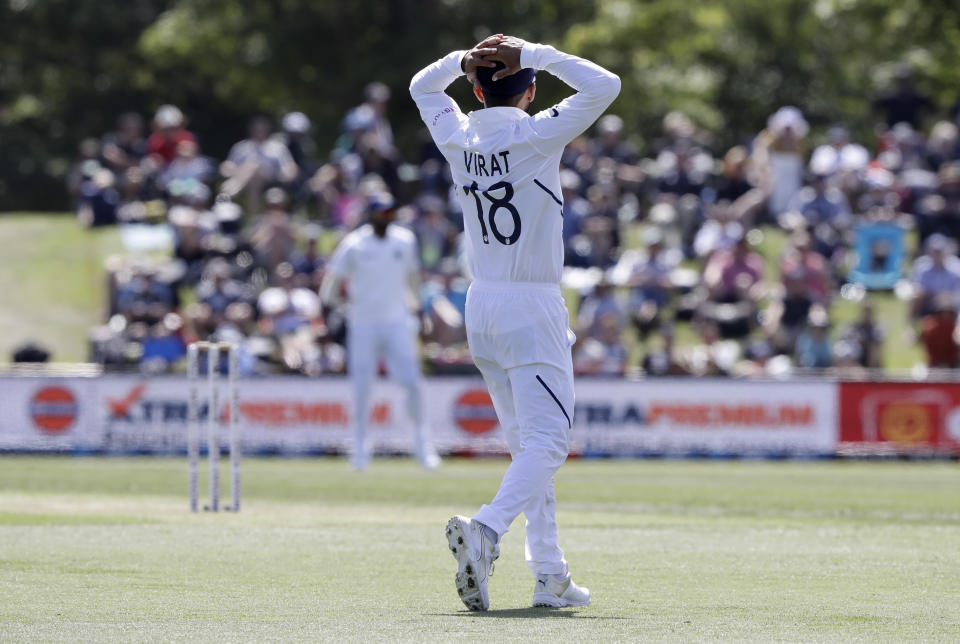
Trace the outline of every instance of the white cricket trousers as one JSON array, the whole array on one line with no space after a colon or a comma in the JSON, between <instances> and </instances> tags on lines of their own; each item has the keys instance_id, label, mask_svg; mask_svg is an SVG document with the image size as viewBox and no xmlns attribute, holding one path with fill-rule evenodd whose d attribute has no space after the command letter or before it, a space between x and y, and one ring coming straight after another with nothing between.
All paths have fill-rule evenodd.
<instances>
[{"instance_id":1,"label":"white cricket trousers","mask_svg":"<svg viewBox=\"0 0 960 644\"><path fill-rule=\"evenodd\" d=\"M559 546L553 476L568 455L573 420L574 394L571 348L574 337L569 328L569 317L558 285L534 283L497 283L474 281L468 293L466 307L466 325L471 353L486 382L512 457L496 496L473 517L502 536L521 511L526 517L525 559L533 575L567 574L567 563Z\"/></svg>"},{"instance_id":2,"label":"white cricket trousers","mask_svg":"<svg viewBox=\"0 0 960 644\"><path fill-rule=\"evenodd\" d=\"M407 411L414 429L415 449L418 458L426 450L429 439L424 423L421 386L422 378L414 335L415 321L409 316L392 321L374 323L350 320L348 330L348 369L354 393L354 457L362 462L368 459L371 451L367 432L370 410L370 399L372 387L381 357L386 361L389 376L406 390Z\"/></svg>"}]
</instances>

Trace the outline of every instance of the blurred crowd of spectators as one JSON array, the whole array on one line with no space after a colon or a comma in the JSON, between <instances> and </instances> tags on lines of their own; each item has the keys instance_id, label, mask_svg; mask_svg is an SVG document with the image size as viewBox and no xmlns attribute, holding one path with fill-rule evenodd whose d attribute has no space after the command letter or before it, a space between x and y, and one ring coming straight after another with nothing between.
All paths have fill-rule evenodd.
<instances>
[{"instance_id":1,"label":"blurred crowd of spectators","mask_svg":"<svg viewBox=\"0 0 960 644\"><path fill-rule=\"evenodd\" d=\"M613 113L568 145L562 160L566 292L571 296L575 370L582 375L649 375L778 376L832 368L849 375L884 367L885 330L868 293L888 290L909 301L910 325L933 367L960 367L956 327L960 277L960 148L957 110L940 114L903 71L891 91L873 102L878 124L873 140L856 142L841 123L814 135L803 113L792 105L779 108L749 142L718 151L711 135L679 111L665 115L661 134L641 151L631 145L630 129ZM334 148L321 160L312 142L310 118L297 111L282 116L278 128L264 116L251 120L248 138L237 142L222 163L206 158L184 115L172 104L159 107L147 135L140 115L121 115L115 132L83 142L68 184L79 218L91 226L123 223L125 242L142 249L173 247L172 256L111 260L108 321L91 332L92 360L162 371L179 362L190 339L213 337L241 343L241 366L246 373L296 371L314 375L345 370L343 311L324 306L317 293L326 260L339 238L364 221L369 197L388 191L399 200L398 221L417 235L423 274L420 315L425 364L434 374L471 370L463 323L467 285L461 246L462 222L443 157L424 134L417 158L403 160L395 147L387 112L391 93L382 83L370 84L364 102L347 112ZM840 307L847 312L844 325L832 318Z\"/></svg>"}]
</instances>

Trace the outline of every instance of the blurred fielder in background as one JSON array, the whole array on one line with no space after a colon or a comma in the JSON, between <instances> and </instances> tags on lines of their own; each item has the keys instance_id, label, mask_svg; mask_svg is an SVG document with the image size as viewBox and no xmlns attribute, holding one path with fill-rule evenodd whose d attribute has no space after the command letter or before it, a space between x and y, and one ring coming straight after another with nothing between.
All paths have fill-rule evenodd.
<instances>
[{"instance_id":1,"label":"blurred fielder in background","mask_svg":"<svg viewBox=\"0 0 960 644\"><path fill-rule=\"evenodd\" d=\"M395 200L388 194L374 195L369 202L370 222L346 235L333 253L320 289L321 300L329 307L338 301L341 282L346 279L349 305L347 338L348 368L354 391L353 419L355 432L351 464L355 470L364 470L369 464L372 452L368 429L371 388L381 359L386 360L389 376L406 389L408 413L414 428L415 454L422 467L434 470L441 462L431 443L424 418L421 384L422 379L416 342L417 320L411 313L411 303L416 302L419 289L419 261L414 234L403 227L391 225L395 216Z\"/></svg>"},{"instance_id":2,"label":"blurred fielder in background","mask_svg":"<svg viewBox=\"0 0 960 644\"><path fill-rule=\"evenodd\" d=\"M620 89L620 78L593 63L546 46L504 36L491 36L469 51L455 51L418 72L409 89L434 140L449 163L462 209L470 268L475 278L468 293L465 320L471 353L486 382L513 458L496 497L471 517L451 517L446 530L449 545L458 561L456 587L464 605L475 611L489 608L487 581L499 552L499 539L522 511L527 517L525 559L535 578L534 606L582 606L590 603L590 591L574 585L558 541L553 476L568 455L574 404L573 372L570 348L574 339L560 286L563 257L560 159L565 145L591 125L615 99ZM531 117L526 112L536 93L535 73L537 69L550 72L577 91L573 96ZM465 73L485 108L465 115L443 90Z\"/></svg>"}]
</instances>

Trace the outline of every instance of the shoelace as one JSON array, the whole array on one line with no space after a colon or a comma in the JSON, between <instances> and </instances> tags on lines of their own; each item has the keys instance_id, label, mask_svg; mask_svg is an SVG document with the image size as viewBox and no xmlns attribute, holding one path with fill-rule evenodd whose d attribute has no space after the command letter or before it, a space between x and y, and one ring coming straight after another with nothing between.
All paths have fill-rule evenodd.
<instances>
[{"instance_id":1,"label":"shoelace","mask_svg":"<svg viewBox=\"0 0 960 644\"><path fill-rule=\"evenodd\" d=\"M483 534L481 529L479 536L480 542L480 546L481 554L486 548L485 542L488 541L487 537ZM492 559L489 564L488 576L492 576L494 572L495 568L494 562ZM499 556L498 552L494 558L494 559Z\"/></svg>"},{"instance_id":2,"label":"shoelace","mask_svg":"<svg viewBox=\"0 0 960 644\"><path fill-rule=\"evenodd\" d=\"M489 564L488 575L488 576L492 576L494 572L495 568L494 560L491 560ZM481 539L481 546L482 550L484 548L483 539L482 537Z\"/></svg>"},{"instance_id":3,"label":"shoelace","mask_svg":"<svg viewBox=\"0 0 960 644\"><path fill-rule=\"evenodd\" d=\"M498 552L491 560L489 564L489 567L488 576L492 576L494 572L495 568L495 566L494 562L497 556L498 556Z\"/></svg>"}]
</instances>

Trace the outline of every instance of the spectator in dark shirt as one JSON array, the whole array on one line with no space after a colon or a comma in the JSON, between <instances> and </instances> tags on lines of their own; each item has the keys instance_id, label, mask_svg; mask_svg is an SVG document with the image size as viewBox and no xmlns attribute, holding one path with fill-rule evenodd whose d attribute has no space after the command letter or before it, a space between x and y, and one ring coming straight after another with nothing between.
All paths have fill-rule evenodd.
<instances>
[{"instance_id":1,"label":"spectator in dark shirt","mask_svg":"<svg viewBox=\"0 0 960 644\"><path fill-rule=\"evenodd\" d=\"M805 327L810 310L814 305L815 301L806 286L803 271L782 273L782 297L773 298L765 312L764 326L771 339L775 349L786 354L793 354L797 337Z\"/></svg>"},{"instance_id":2,"label":"spectator in dark shirt","mask_svg":"<svg viewBox=\"0 0 960 644\"><path fill-rule=\"evenodd\" d=\"M636 153L632 146L623 139L624 124L622 118L613 114L607 114L598 120L596 126L597 137L592 142L592 151L595 158L608 158L620 163L631 164L636 161Z\"/></svg>"},{"instance_id":3,"label":"spectator in dark shirt","mask_svg":"<svg viewBox=\"0 0 960 644\"><path fill-rule=\"evenodd\" d=\"M311 197L307 183L318 169L315 146L309 135L311 124L309 118L301 111L287 113L281 120L283 132L281 138L285 143L289 153L298 170L296 178L291 182L291 193L295 207L305 204Z\"/></svg>"},{"instance_id":4,"label":"spectator in dark shirt","mask_svg":"<svg viewBox=\"0 0 960 644\"><path fill-rule=\"evenodd\" d=\"M661 175L658 184L658 191L662 194L670 194L679 197L690 194L699 196L709 176L707 170L712 168L712 159L704 161L698 158L702 153L692 148L688 141L680 141L670 150L666 150L659 155L658 161L661 165Z\"/></svg>"},{"instance_id":5,"label":"spectator in dark shirt","mask_svg":"<svg viewBox=\"0 0 960 644\"><path fill-rule=\"evenodd\" d=\"M649 350L642 360L642 367L645 374L653 376L675 376L688 375L689 371L676 356L674 327L665 323L660 330L662 344Z\"/></svg>"},{"instance_id":6,"label":"spectator in dark shirt","mask_svg":"<svg viewBox=\"0 0 960 644\"><path fill-rule=\"evenodd\" d=\"M113 174L109 169L101 167L81 184L80 205L78 211L78 218L83 225L94 227L115 224L117 220L117 209L119 205L120 196L115 186L116 180Z\"/></svg>"},{"instance_id":7,"label":"spectator in dark shirt","mask_svg":"<svg viewBox=\"0 0 960 644\"><path fill-rule=\"evenodd\" d=\"M232 279L230 264L221 258L216 258L207 265L207 276L197 287L196 294L199 301L208 306L217 326L230 305L236 302L251 300L251 295L240 282Z\"/></svg>"},{"instance_id":8,"label":"spectator in dark shirt","mask_svg":"<svg viewBox=\"0 0 960 644\"><path fill-rule=\"evenodd\" d=\"M670 274L682 258L680 252L671 253L666 250L662 233L657 228L650 228L645 232L646 252L638 257L632 268L627 284L631 289L629 308L631 318L642 338L658 325L661 311L667 304L671 286Z\"/></svg>"},{"instance_id":9,"label":"spectator in dark shirt","mask_svg":"<svg viewBox=\"0 0 960 644\"><path fill-rule=\"evenodd\" d=\"M581 196L582 179L575 171L568 169L563 169L560 173L563 207L563 239L568 243L573 236L580 233L583 219L588 216L590 209L589 203Z\"/></svg>"},{"instance_id":10,"label":"spectator in dark shirt","mask_svg":"<svg viewBox=\"0 0 960 644\"><path fill-rule=\"evenodd\" d=\"M958 137L958 125L948 121L939 121L933 127L926 145L925 155L928 167L936 171L945 164L960 160L960 137Z\"/></svg>"},{"instance_id":11,"label":"spectator in dark shirt","mask_svg":"<svg viewBox=\"0 0 960 644\"><path fill-rule=\"evenodd\" d=\"M84 183L93 177L94 173L102 167L98 159L100 152L100 143L94 138L84 138L78 146L78 156L66 176L66 189L73 202L74 210L80 205Z\"/></svg>"},{"instance_id":12,"label":"spectator in dark shirt","mask_svg":"<svg viewBox=\"0 0 960 644\"><path fill-rule=\"evenodd\" d=\"M662 118L662 136L654 140L651 147L655 154L659 155L666 150L673 150L678 144L699 146L703 145L703 133L699 132L694 122L685 113L678 111L670 111Z\"/></svg>"},{"instance_id":13,"label":"spectator in dark shirt","mask_svg":"<svg viewBox=\"0 0 960 644\"><path fill-rule=\"evenodd\" d=\"M590 205L590 215L583 219L581 228L584 238L589 241L589 249L588 253L591 265L606 268L612 264L614 255L619 247L619 229L617 215L618 199L617 186L611 182L606 184L594 184L588 191L588 198Z\"/></svg>"},{"instance_id":14,"label":"spectator in dark shirt","mask_svg":"<svg viewBox=\"0 0 960 644\"><path fill-rule=\"evenodd\" d=\"M372 136L370 143L378 150L380 155L386 158L393 158L395 154L392 129L387 116L387 110L391 93L389 87L380 81L373 81L366 86L364 91L365 99L364 105L369 106L374 116L371 132Z\"/></svg>"},{"instance_id":15,"label":"spectator in dark shirt","mask_svg":"<svg viewBox=\"0 0 960 644\"><path fill-rule=\"evenodd\" d=\"M932 235L938 233L957 243L960 239L960 163L955 162L942 165L936 175L933 192L920 199L916 207L916 220L920 241L924 242Z\"/></svg>"},{"instance_id":16,"label":"spectator in dark shirt","mask_svg":"<svg viewBox=\"0 0 960 644\"><path fill-rule=\"evenodd\" d=\"M930 99L916 91L911 71L908 66L902 66L898 72L895 80L896 86L893 90L881 96L874 101L874 106L883 113L885 122L888 128L892 128L899 123L907 123L915 130L921 128L924 115L934 109L934 105Z\"/></svg>"},{"instance_id":17,"label":"spectator in dark shirt","mask_svg":"<svg viewBox=\"0 0 960 644\"><path fill-rule=\"evenodd\" d=\"M163 319L151 326L148 333L141 339L142 351L140 358L140 367L142 373L156 373L167 369L186 355L186 344L183 337L183 319L177 314L172 312L164 315Z\"/></svg>"},{"instance_id":18,"label":"spectator in dark shirt","mask_svg":"<svg viewBox=\"0 0 960 644\"><path fill-rule=\"evenodd\" d=\"M167 282L159 280L156 271L151 268L144 267L140 269L120 291L117 296L117 305L119 312L125 315L129 321L139 321L151 324L158 322L173 309L176 303L176 298L171 285Z\"/></svg>"},{"instance_id":19,"label":"spectator in dark shirt","mask_svg":"<svg viewBox=\"0 0 960 644\"><path fill-rule=\"evenodd\" d=\"M304 253L299 255L295 255L291 262L294 272L297 277L296 281L298 285L315 290L319 290L322 270L325 264L325 260L318 250L318 238L315 234L311 234L307 240L307 245Z\"/></svg>"},{"instance_id":20,"label":"spectator in dark shirt","mask_svg":"<svg viewBox=\"0 0 960 644\"><path fill-rule=\"evenodd\" d=\"M394 154L384 155L382 146L378 144L377 134L371 131L363 134L358 141L357 154L361 163L363 173L376 175L385 185L388 191L392 193L397 193L399 189L398 164Z\"/></svg>"},{"instance_id":21,"label":"spectator in dark shirt","mask_svg":"<svg viewBox=\"0 0 960 644\"><path fill-rule=\"evenodd\" d=\"M789 212L797 212L804 216L808 226L814 227L822 223L827 223L833 226L847 226L850 216L850 207L844 194L839 188L829 185L827 174L812 174L809 185L800 189L791 200L788 208Z\"/></svg>"},{"instance_id":22,"label":"spectator in dark shirt","mask_svg":"<svg viewBox=\"0 0 960 644\"><path fill-rule=\"evenodd\" d=\"M116 132L105 135L102 141L102 156L104 164L120 176L129 168L138 165L147 153L147 143L143 136L143 119L137 113L124 113L118 120Z\"/></svg>"},{"instance_id":23,"label":"spectator in dark shirt","mask_svg":"<svg viewBox=\"0 0 960 644\"><path fill-rule=\"evenodd\" d=\"M315 152L313 144L308 135L311 125L309 118L301 111L287 113L282 119L283 137L290 155L302 173L311 173L314 169L314 156Z\"/></svg>"},{"instance_id":24,"label":"spectator in dark shirt","mask_svg":"<svg viewBox=\"0 0 960 644\"><path fill-rule=\"evenodd\" d=\"M883 365L883 344L885 335L882 327L875 321L873 304L865 302L861 308L861 316L844 331L842 339L855 348L854 353L859 364L868 369L881 369Z\"/></svg>"},{"instance_id":25,"label":"spectator in dark shirt","mask_svg":"<svg viewBox=\"0 0 960 644\"><path fill-rule=\"evenodd\" d=\"M741 146L735 146L729 150L724 157L722 164L722 173L716 181L715 194L715 200L733 203L753 188L748 178L747 173L749 157L745 148Z\"/></svg>"}]
</instances>

